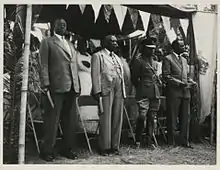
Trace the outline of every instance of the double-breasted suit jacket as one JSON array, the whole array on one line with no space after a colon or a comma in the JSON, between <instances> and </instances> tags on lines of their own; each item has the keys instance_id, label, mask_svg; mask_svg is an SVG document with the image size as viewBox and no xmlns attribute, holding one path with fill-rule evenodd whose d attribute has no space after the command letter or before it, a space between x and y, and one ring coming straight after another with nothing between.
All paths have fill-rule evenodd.
<instances>
[{"instance_id":1,"label":"double-breasted suit jacket","mask_svg":"<svg viewBox=\"0 0 220 170\"><path fill-rule=\"evenodd\" d=\"M67 49L59 38L55 36L53 36L43 40L42 39L40 53L41 73L42 81L41 81L43 86L49 86L53 92L66 92L70 91L71 87L73 87L76 93L80 93L80 86L77 67L77 59L76 57L78 52L74 49L73 45L68 41L69 49Z\"/></svg>"}]
</instances>

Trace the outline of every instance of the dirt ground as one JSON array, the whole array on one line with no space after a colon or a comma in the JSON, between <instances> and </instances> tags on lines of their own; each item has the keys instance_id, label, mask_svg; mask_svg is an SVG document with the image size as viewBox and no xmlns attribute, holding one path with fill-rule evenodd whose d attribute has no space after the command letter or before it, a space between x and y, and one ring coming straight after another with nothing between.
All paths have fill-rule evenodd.
<instances>
[{"instance_id":1,"label":"dirt ground","mask_svg":"<svg viewBox=\"0 0 220 170\"><path fill-rule=\"evenodd\" d=\"M153 150L146 148L135 149L127 145L122 146L120 150L122 155L118 156L113 156L111 155L106 157L98 155L94 150L94 153L89 153L85 147L79 154L79 159L73 160L67 159L63 157L57 157L53 162L49 163L42 160L36 155L28 156L26 160L26 164L146 164L151 165L149 164L174 165L184 164L191 165L216 165L216 147L210 145L206 142L191 145L195 148L193 149L188 149L181 147L172 147L165 145L160 145L157 149Z\"/></svg>"}]
</instances>

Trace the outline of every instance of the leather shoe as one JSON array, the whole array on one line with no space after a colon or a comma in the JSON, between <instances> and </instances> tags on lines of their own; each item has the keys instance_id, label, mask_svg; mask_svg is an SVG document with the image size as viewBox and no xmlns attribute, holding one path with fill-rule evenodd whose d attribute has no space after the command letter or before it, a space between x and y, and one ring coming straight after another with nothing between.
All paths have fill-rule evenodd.
<instances>
[{"instance_id":1,"label":"leather shoe","mask_svg":"<svg viewBox=\"0 0 220 170\"><path fill-rule=\"evenodd\" d=\"M181 146L186 148L193 149L193 148L194 147L189 144L182 144Z\"/></svg>"},{"instance_id":2,"label":"leather shoe","mask_svg":"<svg viewBox=\"0 0 220 170\"><path fill-rule=\"evenodd\" d=\"M107 149L105 150L99 151L99 154L102 156L108 156L110 152L111 151Z\"/></svg>"},{"instance_id":3,"label":"leather shoe","mask_svg":"<svg viewBox=\"0 0 220 170\"><path fill-rule=\"evenodd\" d=\"M109 154L120 155L120 153L118 149L115 149L113 148L109 150Z\"/></svg>"},{"instance_id":4,"label":"leather shoe","mask_svg":"<svg viewBox=\"0 0 220 170\"><path fill-rule=\"evenodd\" d=\"M135 148L138 149L140 148L141 144L140 142L136 142L135 144Z\"/></svg>"},{"instance_id":5,"label":"leather shoe","mask_svg":"<svg viewBox=\"0 0 220 170\"><path fill-rule=\"evenodd\" d=\"M65 152L61 152L60 155L69 159L70 159L74 160L78 158L77 154L75 152L71 151L67 151Z\"/></svg>"},{"instance_id":6,"label":"leather shoe","mask_svg":"<svg viewBox=\"0 0 220 170\"><path fill-rule=\"evenodd\" d=\"M40 158L48 162L52 162L54 160L54 156L53 155L45 154L40 154Z\"/></svg>"}]
</instances>

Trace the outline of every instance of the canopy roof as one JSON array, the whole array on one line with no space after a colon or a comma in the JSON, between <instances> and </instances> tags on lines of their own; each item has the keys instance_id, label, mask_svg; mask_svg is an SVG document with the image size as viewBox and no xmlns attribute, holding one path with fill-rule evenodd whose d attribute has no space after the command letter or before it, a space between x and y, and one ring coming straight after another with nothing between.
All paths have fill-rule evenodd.
<instances>
[{"instance_id":1,"label":"canopy roof","mask_svg":"<svg viewBox=\"0 0 220 170\"><path fill-rule=\"evenodd\" d=\"M138 5L133 4L131 5L124 5L130 7L130 8L134 8L145 12L149 12L149 13L161 15L176 18L189 18L193 12L196 12L196 8L191 5L190 6L188 5L148 5L136 4Z\"/></svg>"},{"instance_id":2,"label":"canopy roof","mask_svg":"<svg viewBox=\"0 0 220 170\"><path fill-rule=\"evenodd\" d=\"M53 23L56 18L64 18L67 22L68 30L72 32L80 35L84 37L88 37L98 39L100 39L109 34L120 34L127 35L137 30L142 30L146 31L148 28L150 18L150 14L154 14L176 18L189 18L195 10L195 8L183 5L182 6L176 5L160 5L142 4L134 5L136 4L128 5L124 4L120 5L111 4L111 5L102 4L98 6L94 4L74 4L66 5L68 4L56 5L49 4L45 5L33 5L33 14L40 14L37 20L38 23ZM7 16L11 16L10 12L15 11L15 5L5 5ZM51 25L53 28L53 24Z\"/></svg>"}]
</instances>

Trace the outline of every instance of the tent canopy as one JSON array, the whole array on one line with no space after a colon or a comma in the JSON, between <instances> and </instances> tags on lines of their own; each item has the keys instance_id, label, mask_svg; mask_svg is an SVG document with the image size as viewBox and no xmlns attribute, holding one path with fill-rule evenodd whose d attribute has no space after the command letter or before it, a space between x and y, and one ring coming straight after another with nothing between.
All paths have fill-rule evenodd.
<instances>
[{"instance_id":1,"label":"tent canopy","mask_svg":"<svg viewBox=\"0 0 220 170\"><path fill-rule=\"evenodd\" d=\"M189 18L192 14L192 13L196 12L196 9L192 7L188 7L184 5L151 5L145 5L139 4L137 5L133 4L131 5L125 5L125 6L136 9L146 12L154 14L156 14L170 17L177 18Z\"/></svg>"}]
</instances>

